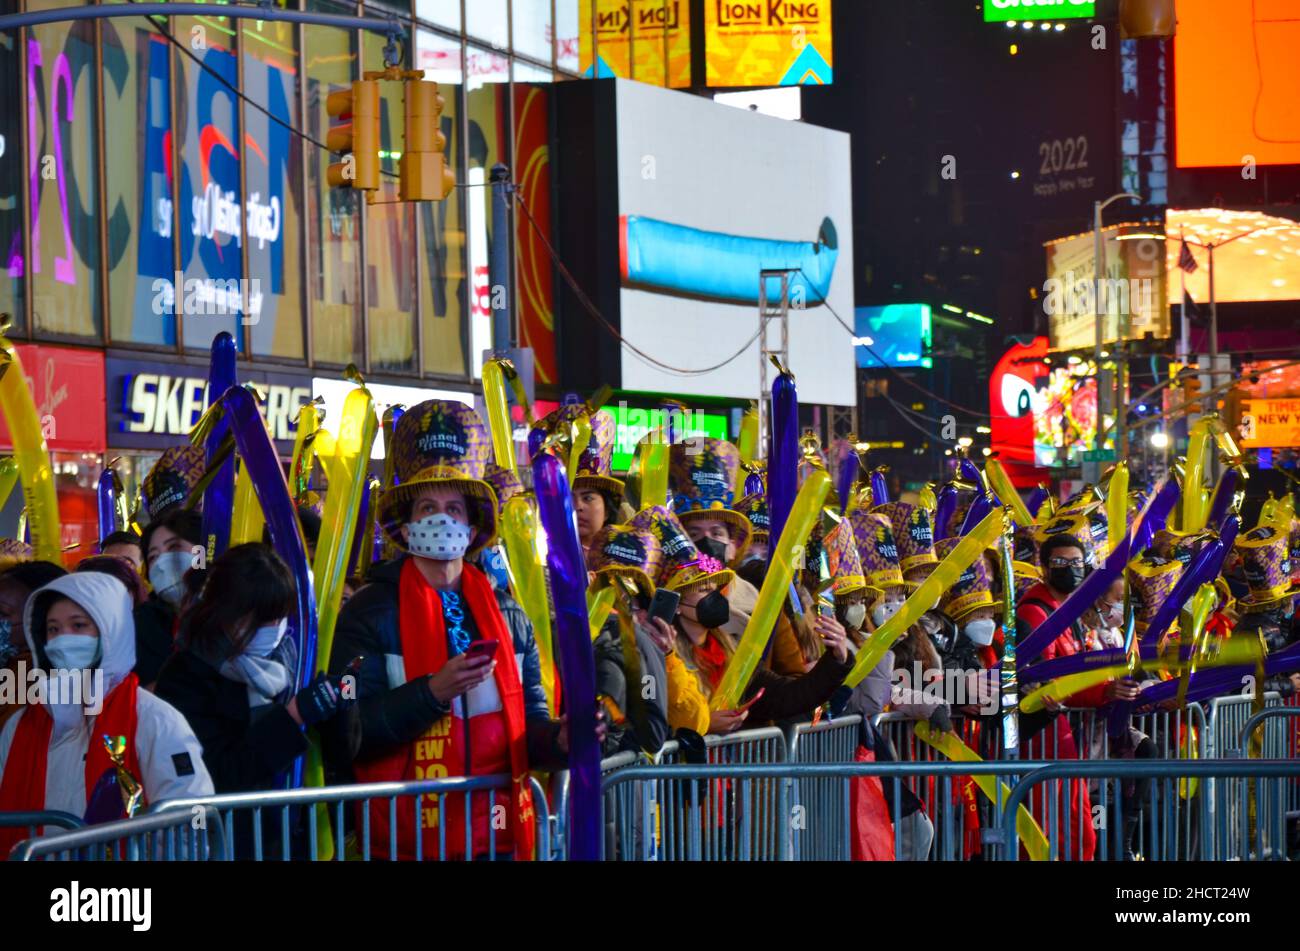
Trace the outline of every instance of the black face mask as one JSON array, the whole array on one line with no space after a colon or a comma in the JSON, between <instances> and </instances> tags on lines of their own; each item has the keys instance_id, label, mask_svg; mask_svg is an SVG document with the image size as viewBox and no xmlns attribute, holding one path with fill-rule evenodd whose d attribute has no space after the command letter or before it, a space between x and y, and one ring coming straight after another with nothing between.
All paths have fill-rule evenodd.
<instances>
[{"instance_id":1,"label":"black face mask","mask_svg":"<svg viewBox=\"0 0 1300 951\"><path fill-rule=\"evenodd\" d=\"M710 557L722 564L726 564L726 543L710 537L704 537L695 543L697 548L701 553Z\"/></svg>"},{"instance_id":2,"label":"black face mask","mask_svg":"<svg viewBox=\"0 0 1300 951\"><path fill-rule=\"evenodd\" d=\"M715 591L706 595L695 605L694 610L697 622L702 626L709 629L718 628L726 624L730 619L730 607L727 599L720 591Z\"/></svg>"},{"instance_id":3,"label":"black face mask","mask_svg":"<svg viewBox=\"0 0 1300 951\"><path fill-rule=\"evenodd\" d=\"M1083 582L1086 572L1085 567L1055 567L1050 569L1048 576L1049 583L1057 590L1067 593L1073 592Z\"/></svg>"}]
</instances>

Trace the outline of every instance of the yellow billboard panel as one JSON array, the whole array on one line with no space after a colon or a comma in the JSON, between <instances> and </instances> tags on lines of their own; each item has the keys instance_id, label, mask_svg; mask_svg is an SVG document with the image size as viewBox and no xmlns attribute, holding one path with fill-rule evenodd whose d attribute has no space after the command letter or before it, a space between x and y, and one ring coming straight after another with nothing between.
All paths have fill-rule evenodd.
<instances>
[{"instance_id":1,"label":"yellow billboard panel","mask_svg":"<svg viewBox=\"0 0 1300 951\"><path fill-rule=\"evenodd\" d=\"M1300 447L1300 398L1286 399L1255 399L1242 401L1241 444L1244 448L1289 448Z\"/></svg>"},{"instance_id":2,"label":"yellow billboard panel","mask_svg":"<svg viewBox=\"0 0 1300 951\"><path fill-rule=\"evenodd\" d=\"M658 85L682 88L691 86L690 0L582 0L580 8L580 71L584 76L600 78L613 77L627 78ZM665 83L665 61L669 81Z\"/></svg>"},{"instance_id":3,"label":"yellow billboard panel","mask_svg":"<svg viewBox=\"0 0 1300 951\"><path fill-rule=\"evenodd\" d=\"M705 18L706 84L711 87L755 87L812 84L829 84L832 80L832 41L831 0L705 0Z\"/></svg>"},{"instance_id":4,"label":"yellow billboard panel","mask_svg":"<svg viewBox=\"0 0 1300 951\"><path fill-rule=\"evenodd\" d=\"M1167 301L1166 252L1162 235L1154 234L1150 225L1128 224L1103 228L1103 250L1105 254L1105 273L1099 284L1096 279L1093 233L1086 233L1046 243L1048 280L1044 284L1043 306L1049 320L1050 347L1054 352L1094 348L1097 311L1102 311L1103 344L1117 342L1120 330L1127 321L1128 339L1139 340L1149 333L1159 340L1171 334Z\"/></svg>"}]
</instances>

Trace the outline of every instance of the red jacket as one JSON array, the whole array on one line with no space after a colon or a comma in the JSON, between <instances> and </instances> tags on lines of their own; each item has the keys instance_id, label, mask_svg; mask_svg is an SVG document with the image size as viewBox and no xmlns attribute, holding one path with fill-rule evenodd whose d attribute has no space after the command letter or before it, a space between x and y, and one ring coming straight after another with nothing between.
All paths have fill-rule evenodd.
<instances>
[{"instance_id":1,"label":"red jacket","mask_svg":"<svg viewBox=\"0 0 1300 951\"><path fill-rule=\"evenodd\" d=\"M1016 620L1032 631L1044 622L1051 612L1059 608L1060 604L1046 584L1040 582L1024 593L1017 607ZM1080 653L1086 648L1076 633L1077 628L1073 625L1047 646L1037 660L1048 660ZM1105 692L1109 680L1081 691L1067 698L1067 707L1097 707L1106 704Z\"/></svg>"}]
</instances>

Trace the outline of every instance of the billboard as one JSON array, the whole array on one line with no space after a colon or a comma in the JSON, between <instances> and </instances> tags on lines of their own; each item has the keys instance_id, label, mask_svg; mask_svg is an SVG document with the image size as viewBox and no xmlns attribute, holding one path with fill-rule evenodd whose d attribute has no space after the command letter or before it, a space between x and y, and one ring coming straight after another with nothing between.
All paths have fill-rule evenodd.
<instances>
[{"instance_id":1,"label":"billboard","mask_svg":"<svg viewBox=\"0 0 1300 951\"><path fill-rule=\"evenodd\" d=\"M1117 342L1123 317L1128 320L1128 339L1140 339L1150 332L1157 338L1168 338L1170 322L1166 298L1166 241L1148 225L1130 224L1103 229L1103 249L1106 263L1104 277L1098 284L1095 272L1094 235L1090 232L1050 242L1046 244L1048 280L1044 283L1044 309L1048 316L1050 343L1053 350L1089 349L1094 347L1098 295L1103 316L1103 343Z\"/></svg>"},{"instance_id":2,"label":"billboard","mask_svg":"<svg viewBox=\"0 0 1300 951\"><path fill-rule=\"evenodd\" d=\"M1203 305L1209 301L1209 258L1204 245L1215 244L1215 297L1218 302L1278 301L1300 299L1300 222L1252 211L1238 211L1210 208L1195 210L1169 209L1166 218L1167 239L1166 244L1167 270L1175 281L1182 281L1194 301ZM1193 272L1180 274L1177 268L1183 237L1189 242L1189 250L1199 266ZM1174 302L1180 299L1181 292L1176 289Z\"/></svg>"},{"instance_id":3,"label":"billboard","mask_svg":"<svg viewBox=\"0 0 1300 951\"><path fill-rule=\"evenodd\" d=\"M43 436L50 452L101 453L105 448L105 415L104 354L98 350L58 347L41 344L16 344L14 348L26 377ZM12 442L7 421L0 413L0 449L12 449Z\"/></svg>"},{"instance_id":4,"label":"billboard","mask_svg":"<svg viewBox=\"0 0 1300 951\"><path fill-rule=\"evenodd\" d=\"M1300 448L1300 398L1288 399L1254 399L1242 401L1241 434L1243 448L1261 448L1265 447L1284 448Z\"/></svg>"},{"instance_id":5,"label":"billboard","mask_svg":"<svg viewBox=\"0 0 1300 951\"><path fill-rule=\"evenodd\" d=\"M473 394L447 390L367 382L366 387L373 398L377 418L382 420L384 412L390 407L408 408L428 400L442 400L474 405ZM332 429L342 417L343 409L347 397L356 387L352 381L342 379L314 377L311 382L312 393L323 400L325 416L322 426L326 429ZM384 439L381 432L376 438L372 446L371 459L384 459Z\"/></svg>"},{"instance_id":6,"label":"billboard","mask_svg":"<svg viewBox=\"0 0 1300 951\"><path fill-rule=\"evenodd\" d=\"M1097 380L1094 363L1083 361L1063 367L1055 366L1042 382L1044 386L1034 394L1034 463L1041 467L1075 465L1082 462L1082 451L1093 449L1098 432ZM1106 438L1103 448L1114 448L1114 438ZM1114 417L1107 416L1104 422L1110 428Z\"/></svg>"},{"instance_id":7,"label":"billboard","mask_svg":"<svg viewBox=\"0 0 1300 951\"><path fill-rule=\"evenodd\" d=\"M615 419L615 442L610 465L614 472L627 472L639 442L654 429L667 426L668 411L661 409L646 409L630 407L624 401L616 405L608 405L604 407ZM725 440L729 439L729 416L724 413L708 413L701 410L674 412L672 423L678 441L707 437Z\"/></svg>"},{"instance_id":8,"label":"billboard","mask_svg":"<svg viewBox=\"0 0 1300 951\"><path fill-rule=\"evenodd\" d=\"M984 0L983 5L984 22L1057 20L1095 17L1095 0Z\"/></svg>"},{"instance_id":9,"label":"billboard","mask_svg":"<svg viewBox=\"0 0 1300 951\"><path fill-rule=\"evenodd\" d=\"M854 315L850 137L843 133L769 117L644 84L616 81L614 88L616 116L617 221L620 333L645 353L622 349L621 389L754 400L759 391L758 301L761 270L779 268L789 273L789 365L797 377L801 402L851 406L856 400L853 336L843 324ZM779 326L769 324L770 345L779 345ZM769 296L778 294L777 281L768 282ZM683 374L679 371L706 369L711 372Z\"/></svg>"},{"instance_id":10,"label":"billboard","mask_svg":"<svg viewBox=\"0 0 1300 951\"><path fill-rule=\"evenodd\" d=\"M677 88L691 86L691 29L689 0L582 0L580 7L579 34L579 64L582 75L588 78L628 78L664 85L665 59L668 65L668 85Z\"/></svg>"},{"instance_id":11,"label":"billboard","mask_svg":"<svg viewBox=\"0 0 1300 951\"><path fill-rule=\"evenodd\" d=\"M931 368L931 309L929 304L890 304L892 305L859 307L855 311L855 329L859 344L855 347L858 368L898 367L914 367Z\"/></svg>"},{"instance_id":12,"label":"billboard","mask_svg":"<svg viewBox=\"0 0 1300 951\"><path fill-rule=\"evenodd\" d=\"M107 400L107 434L109 446L115 449L159 450L176 444L189 434L209 405L208 364L197 360L183 363L110 357L105 360ZM241 364L239 374L241 384L251 385L259 395L258 408L281 451L289 451L296 433L298 409L312 398L309 377L266 371L254 365Z\"/></svg>"},{"instance_id":13,"label":"billboard","mask_svg":"<svg viewBox=\"0 0 1300 951\"><path fill-rule=\"evenodd\" d=\"M832 82L832 0L763 0L759 2L737 2L733 0L705 0L704 37L707 86L714 87L824 85Z\"/></svg>"},{"instance_id":14,"label":"billboard","mask_svg":"<svg viewBox=\"0 0 1300 951\"><path fill-rule=\"evenodd\" d=\"M1178 31L1174 43L1174 85L1176 164L1180 167L1242 167L1252 160L1257 165L1300 164L1300 100L1295 95L1300 86L1300 0L1254 0L1250 2L1225 3L1220 0L1178 0Z\"/></svg>"}]
</instances>

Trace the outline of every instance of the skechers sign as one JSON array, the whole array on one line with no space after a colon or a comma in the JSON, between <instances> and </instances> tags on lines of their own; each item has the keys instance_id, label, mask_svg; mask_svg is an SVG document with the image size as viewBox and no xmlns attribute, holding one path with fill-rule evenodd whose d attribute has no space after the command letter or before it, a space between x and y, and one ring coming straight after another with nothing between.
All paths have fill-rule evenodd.
<instances>
[{"instance_id":1,"label":"skechers sign","mask_svg":"<svg viewBox=\"0 0 1300 951\"><path fill-rule=\"evenodd\" d=\"M1095 17L1095 0L983 0L984 22L1057 20Z\"/></svg>"},{"instance_id":2,"label":"skechers sign","mask_svg":"<svg viewBox=\"0 0 1300 951\"><path fill-rule=\"evenodd\" d=\"M109 442L115 448L150 448L175 444L177 436L187 436L208 405L206 368L181 364L154 363L109 359L106 367L109 384ZM298 407L312 399L310 379L249 370L241 366L240 382L252 384L261 398L260 409L274 440L283 443L292 440L295 434Z\"/></svg>"}]
</instances>

